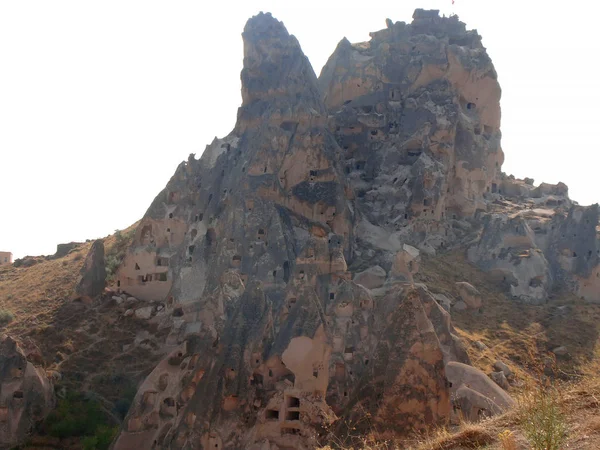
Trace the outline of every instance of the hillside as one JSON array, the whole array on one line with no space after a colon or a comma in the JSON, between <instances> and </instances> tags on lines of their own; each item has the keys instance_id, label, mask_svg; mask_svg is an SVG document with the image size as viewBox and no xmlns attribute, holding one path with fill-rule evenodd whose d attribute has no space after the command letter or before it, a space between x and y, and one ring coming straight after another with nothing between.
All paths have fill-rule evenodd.
<instances>
[{"instance_id":1,"label":"hillside","mask_svg":"<svg viewBox=\"0 0 600 450\"><path fill-rule=\"evenodd\" d=\"M455 285L456 280L469 279L482 293L487 303L481 312L456 312L451 316L475 366L489 373L497 360L505 361L516 374L509 392L518 395L529 395L537 389L540 378L540 366L548 356L554 360L548 380L563 393L559 396L568 424L568 448L593 449L600 434L600 418L597 399L600 395L598 336L600 329L600 305L589 304L567 293L557 293L547 305L534 306L511 302L488 275L468 262L460 252L451 252L424 260L418 282L426 282L432 291L452 297L456 296ZM156 358L140 340L137 334L145 330L145 322L124 319L125 310L106 297L93 305L73 304L71 298L84 256L91 244L87 242L65 257L55 260L44 260L29 268L4 267L0 271L0 309L12 311L14 317L11 323L1 329L40 350L27 356L32 360L43 365L49 374L59 372L62 378L56 384L57 391L96 393L104 398L103 407L108 418L102 420L112 426L121 424L123 399L132 397L137 385L151 369ZM499 435L507 430L513 431L520 448L528 448L516 413L510 412L477 425L467 423L448 429L434 430L411 438L412 447L422 449L450 449L473 448L472 442L491 442L490 448L500 448ZM48 435L43 423L25 448L79 448L78 439L58 439ZM345 437L336 438L335 443L354 445L358 448L396 448L394 443L382 444L349 432ZM551 350L561 345L570 351L566 357L554 358ZM107 240L107 249L114 239L110 236ZM485 349L478 348L477 341L486 345Z\"/></svg>"},{"instance_id":2,"label":"hillside","mask_svg":"<svg viewBox=\"0 0 600 450\"><path fill-rule=\"evenodd\" d=\"M91 241L76 247L65 256L54 259L45 257L25 258L36 263L28 267L5 266L0 268L0 311L7 320L0 324L0 333L5 333L18 340L28 360L44 368L47 375L54 383L54 389L57 395L56 407L77 410L80 396L91 402L90 410L82 413L82 421L92 424L85 434L95 435L97 426L105 426L113 430L121 421L134 396L137 384L146 376L161 355L156 349L155 338L161 339L161 333L143 321L127 315L126 311L140 306L139 302L114 301L109 292L91 302L83 301L74 292ZM61 429L71 419L67 418L57 423L37 423L37 431L27 447L66 448L80 448L78 430L65 431ZM129 243L130 229L106 238L107 260L121 252Z\"/></svg>"}]
</instances>

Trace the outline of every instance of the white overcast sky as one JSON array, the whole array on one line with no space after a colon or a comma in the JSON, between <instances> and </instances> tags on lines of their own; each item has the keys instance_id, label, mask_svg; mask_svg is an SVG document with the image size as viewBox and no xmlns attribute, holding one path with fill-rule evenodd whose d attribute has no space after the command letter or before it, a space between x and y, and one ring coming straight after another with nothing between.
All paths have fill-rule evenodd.
<instances>
[{"instance_id":1,"label":"white overcast sky","mask_svg":"<svg viewBox=\"0 0 600 450\"><path fill-rule=\"evenodd\" d=\"M242 64L242 31L246 20L260 11L271 11L299 40L317 74L343 36L354 42L368 40L368 32L385 28L385 18L410 22L415 7L440 9L446 15L457 13L470 29L478 29L499 74L502 91L502 144L506 155L505 172L553 183L563 181L569 185L571 197L584 205L600 201L598 184L600 152L597 135L600 99L598 9L597 2L545 0L454 0L390 1L318 0L287 1L81 0L0 0L0 250L12 251L16 257L54 253L57 243L101 237L126 227L141 218L157 193L165 186L178 164L192 152L199 156L215 136L224 137L233 127L241 99L239 74Z\"/></svg>"}]
</instances>

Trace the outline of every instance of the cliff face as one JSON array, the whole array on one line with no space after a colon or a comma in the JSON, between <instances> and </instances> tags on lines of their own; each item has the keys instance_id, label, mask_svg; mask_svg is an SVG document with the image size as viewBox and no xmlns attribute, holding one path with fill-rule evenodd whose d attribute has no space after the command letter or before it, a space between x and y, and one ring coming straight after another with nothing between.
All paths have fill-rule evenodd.
<instances>
[{"instance_id":1,"label":"cliff face","mask_svg":"<svg viewBox=\"0 0 600 450\"><path fill-rule=\"evenodd\" d=\"M451 324L449 314L423 285L415 285L420 250L432 254L450 248L466 248L470 259L499 277L499 282L517 298L541 303L558 279L590 300L599 300L597 208L572 205L563 186L536 186L501 174L499 84L479 36L455 18L440 18L437 12L416 10L412 24L388 22L387 29L371 34L371 41L354 45L343 39L317 78L297 42L274 17L262 13L249 20L243 33L242 103L233 133L208 145L199 161L191 154L152 204L138 228L135 239L117 275L118 288L138 298L166 304L151 320L169 333L165 346L171 351L141 386L114 448L268 448L312 448L320 433L339 417L351 421L369 411L379 432L401 433L442 422L452 417L450 394L470 418L501 411L513 402L488 387L486 375L468 366L469 360ZM463 304L478 308L477 291L468 285Z\"/></svg>"},{"instance_id":2,"label":"cliff face","mask_svg":"<svg viewBox=\"0 0 600 450\"><path fill-rule=\"evenodd\" d=\"M438 248L446 232L412 224L416 222L439 222L448 216L456 218L471 217L478 209L485 210L484 194L496 189L503 157L500 145L500 89L492 63L475 32L467 32L457 17L443 19L426 11L416 11L412 25L388 22L388 28L372 34L369 42L353 45L343 39L321 72L320 82L328 109L331 113L337 140L344 150L346 173L359 197L357 201L371 223L409 234L425 231L434 234L428 238Z\"/></svg>"}]
</instances>

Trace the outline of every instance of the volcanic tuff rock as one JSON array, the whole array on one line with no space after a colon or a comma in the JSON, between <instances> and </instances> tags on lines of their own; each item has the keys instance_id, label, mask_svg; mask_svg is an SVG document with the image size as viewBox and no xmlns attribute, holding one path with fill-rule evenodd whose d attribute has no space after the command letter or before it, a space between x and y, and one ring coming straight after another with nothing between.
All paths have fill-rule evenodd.
<instances>
[{"instance_id":1,"label":"volcanic tuff rock","mask_svg":"<svg viewBox=\"0 0 600 450\"><path fill-rule=\"evenodd\" d=\"M17 445L30 431L36 422L44 418L54 405L54 391L51 383L42 369L34 366L31 362L27 361L26 356L15 340L5 335L0 338L0 447Z\"/></svg>"},{"instance_id":2,"label":"volcanic tuff rock","mask_svg":"<svg viewBox=\"0 0 600 450\"><path fill-rule=\"evenodd\" d=\"M513 405L510 397L483 373L469 366L469 359L452 326L448 312L438 304L425 285L414 284L421 252L431 255L449 248L469 248L469 259L495 273L513 296L529 301L545 301L554 281L560 278L586 298L599 300L598 207L580 208L568 199L565 185L539 185L505 176L501 171L499 84L492 64L476 31L469 31L457 17L441 18L436 11L416 10L411 24L387 22L388 28L371 34L371 41L354 45L343 39L317 78L296 39L270 14L260 14L248 21L243 33L242 103L234 130L225 138L213 140L198 160L191 154L150 206L117 275L117 288L144 301L166 302L166 308L148 320L169 334L164 344L170 353L142 383L114 448L312 448L321 431L339 417L351 422L370 412L376 431L399 434L443 422L453 415L452 403L473 418L498 412ZM461 284L475 307L484 301L473 285Z\"/></svg>"},{"instance_id":3,"label":"volcanic tuff rock","mask_svg":"<svg viewBox=\"0 0 600 450\"><path fill-rule=\"evenodd\" d=\"M92 245L87 255L83 266L81 270L81 276L76 287L76 293L81 296L94 297L102 293L106 283L106 275L104 255L104 244L102 240L96 240Z\"/></svg>"}]
</instances>

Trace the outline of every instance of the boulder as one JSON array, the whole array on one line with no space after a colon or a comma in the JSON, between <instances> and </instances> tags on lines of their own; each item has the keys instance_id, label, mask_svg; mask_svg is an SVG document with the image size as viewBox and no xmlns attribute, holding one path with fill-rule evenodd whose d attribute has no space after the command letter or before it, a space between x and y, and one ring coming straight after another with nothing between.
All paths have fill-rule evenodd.
<instances>
[{"instance_id":1,"label":"boulder","mask_svg":"<svg viewBox=\"0 0 600 450\"><path fill-rule=\"evenodd\" d=\"M515 402L508 394L481 371L471 366L457 362L449 362L445 368L447 377L451 385L451 390L453 393L453 402L462 412L464 418L471 421L475 421L483 417L489 416L503 412L514 406Z\"/></svg>"},{"instance_id":2,"label":"boulder","mask_svg":"<svg viewBox=\"0 0 600 450\"><path fill-rule=\"evenodd\" d=\"M499 360L495 362L493 366L495 370L503 372L504 374L507 378L511 378L513 375L513 373L509 366L507 365L503 362Z\"/></svg>"},{"instance_id":3,"label":"boulder","mask_svg":"<svg viewBox=\"0 0 600 450\"><path fill-rule=\"evenodd\" d=\"M449 298L446 295L442 294L432 294L435 299L439 305L447 311L450 311L451 306L451 302Z\"/></svg>"},{"instance_id":4,"label":"boulder","mask_svg":"<svg viewBox=\"0 0 600 450\"><path fill-rule=\"evenodd\" d=\"M491 379L499 386L504 389L507 390L509 389L509 384L504 372L500 371L496 372L492 372L490 375Z\"/></svg>"},{"instance_id":5,"label":"boulder","mask_svg":"<svg viewBox=\"0 0 600 450\"><path fill-rule=\"evenodd\" d=\"M43 420L54 406L55 401L53 385L41 367L37 367L27 360L23 351L16 341L11 337L4 335L0 339L0 448L12 448L25 440L29 432L39 421Z\"/></svg>"},{"instance_id":6,"label":"boulder","mask_svg":"<svg viewBox=\"0 0 600 450\"><path fill-rule=\"evenodd\" d=\"M563 346L560 346L553 349L552 352L553 353L557 356L564 356L568 355L568 351L567 347Z\"/></svg>"},{"instance_id":7,"label":"boulder","mask_svg":"<svg viewBox=\"0 0 600 450\"><path fill-rule=\"evenodd\" d=\"M478 309L482 306L482 302L481 295L477 289L467 282L457 282L456 284L461 300L464 302L468 309Z\"/></svg>"},{"instance_id":8,"label":"boulder","mask_svg":"<svg viewBox=\"0 0 600 450\"><path fill-rule=\"evenodd\" d=\"M387 275L385 270L379 266L374 266L356 274L354 278L354 282L358 284L362 285L368 289L375 289L381 287L384 283Z\"/></svg>"},{"instance_id":9,"label":"boulder","mask_svg":"<svg viewBox=\"0 0 600 450\"><path fill-rule=\"evenodd\" d=\"M85 260L81 271L81 275L76 287L77 294L81 296L95 297L103 292L106 282L106 274L104 256L104 244L102 240L96 240L92 245Z\"/></svg>"},{"instance_id":10,"label":"boulder","mask_svg":"<svg viewBox=\"0 0 600 450\"><path fill-rule=\"evenodd\" d=\"M475 341L474 344L477 349L481 351L484 351L488 349L487 345L480 341Z\"/></svg>"},{"instance_id":11,"label":"boulder","mask_svg":"<svg viewBox=\"0 0 600 450\"><path fill-rule=\"evenodd\" d=\"M147 306L145 307L139 308L135 310L135 317L139 319L146 320L151 318L153 310L153 306Z\"/></svg>"},{"instance_id":12,"label":"boulder","mask_svg":"<svg viewBox=\"0 0 600 450\"><path fill-rule=\"evenodd\" d=\"M466 303L464 301L460 300L453 305L453 309L457 310L458 311L464 311L468 309L468 307Z\"/></svg>"},{"instance_id":13,"label":"boulder","mask_svg":"<svg viewBox=\"0 0 600 450\"><path fill-rule=\"evenodd\" d=\"M418 273L419 267L420 252L417 248L403 243L401 250L396 253L391 270L391 277L407 281L413 282L413 275Z\"/></svg>"}]
</instances>

